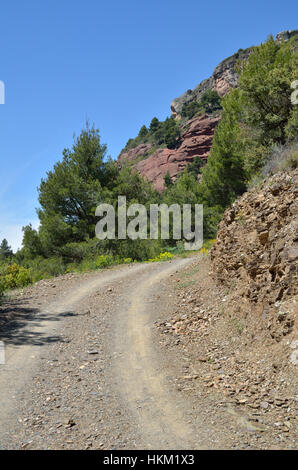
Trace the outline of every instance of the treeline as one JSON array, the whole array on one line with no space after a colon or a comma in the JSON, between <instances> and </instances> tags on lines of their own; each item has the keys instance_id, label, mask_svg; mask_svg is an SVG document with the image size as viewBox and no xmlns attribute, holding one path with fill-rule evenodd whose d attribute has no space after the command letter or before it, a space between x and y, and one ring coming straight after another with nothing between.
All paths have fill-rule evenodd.
<instances>
[{"instance_id":1,"label":"treeline","mask_svg":"<svg viewBox=\"0 0 298 470\"><path fill-rule=\"evenodd\" d=\"M141 144L151 143L154 148L163 146L172 149L177 148L181 142L181 135L182 129L186 121L194 117L205 113L210 114L222 110L220 97L216 91L212 90L207 90L202 96L200 102L192 101L183 105L181 115L183 119L180 121L176 120L173 116L167 118L163 121L159 121L157 117L153 117L148 128L145 124L141 127L137 137L128 140L122 152L132 149ZM142 157L146 158L146 154Z\"/></svg>"},{"instance_id":2,"label":"treeline","mask_svg":"<svg viewBox=\"0 0 298 470\"><path fill-rule=\"evenodd\" d=\"M127 151L143 143L150 143L156 147L160 147L164 146L171 149L177 148L180 144L181 134L181 129L178 122L171 116L166 118L165 121L160 121L155 117L152 119L148 128L144 124L141 128L137 137L133 139L131 137L124 148L122 152Z\"/></svg>"},{"instance_id":3,"label":"treeline","mask_svg":"<svg viewBox=\"0 0 298 470\"><path fill-rule=\"evenodd\" d=\"M289 146L297 139L298 131L298 105L291 102L291 96L293 92L292 84L298 77L298 39L297 35L290 40L280 44L275 41L272 36L263 44L254 48L247 61L238 63L238 71L240 76L238 88L233 90L220 101L223 108L221 120L215 131L213 143L207 165L202 169L202 183L200 187L201 199L209 207L218 207L224 209L246 190L251 181L259 176L277 147ZM297 151L293 150L293 154L288 156L288 165L297 165ZM282 163L287 166L287 161Z\"/></svg>"},{"instance_id":4,"label":"treeline","mask_svg":"<svg viewBox=\"0 0 298 470\"><path fill-rule=\"evenodd\" d=\"M213 237L218 223L225 209L250 186L277 170L298 165L297 139L298 133L298 105L292 102L293 84L298 78L298 40L297 36L286 42L276 43L271 35L265 43L253 48L248 60L239 62L238 66L239 78L239 86L223 98L220 103L222 107L221 119L215 131L211 152L207 164L197 156L173 184L168 173L165 178L166 190L163 195L164 201L191 202L201 202L204 206L204 232L206 237Z\"/></svg>"},{"instance_id":5,"label":"treeline","mask_svg":"<svg viewBox=\"0 0 298 470\"><path fill-rule=\"evenodd\" d=\"M170 252L183 252L183 241L155 239L149 239L149 226L148 230L148 239L100 240L95 237L95 226L99 219L95 215L96 207L103 202L113 205L117 217L118 207L118 196L126 196L127 206L133 203L143 204L149 212L149 205L155 203L179 204L188 203L195 204L198 200L198 187L196 175L190 171L186 173L170 188L161 195L150 183L127 165L120 167L107 156L106 146L101 143L99 131L87 124L75 140L71 149L64 149L62 158L41 182L38 191L39 206L38 213L40 225L36 230L30 225L23 227L23 237L22 248L13 255L6 241L2 242L2 250L6 255L0 258L0 284L4 288L19 287L33 281L71 271L95 269L115 263L151 260L167 259ZM211 232L206 229L206 237L211 239L217 229L215 223ZM172 231L172 222L171 220L170 234ZM165 252L169 254L160 256Z\"/></svg>"}]
</instances>

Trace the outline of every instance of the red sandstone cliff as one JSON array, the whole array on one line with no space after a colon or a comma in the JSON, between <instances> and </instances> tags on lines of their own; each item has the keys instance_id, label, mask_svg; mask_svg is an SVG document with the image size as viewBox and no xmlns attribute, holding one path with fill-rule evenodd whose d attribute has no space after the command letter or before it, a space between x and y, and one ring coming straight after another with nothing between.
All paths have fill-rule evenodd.
<instances>
[{"instance_id":1,"label":"red sandstone cliff","mask_svg":"<svg viewBox=\"0 0 298 470\"><path fill-rule=\"evenodd\" d=\"M141 161L136 164L136 168L154 184L155 188L159 191L164 190L164 177L168 171L173 180L176 178L179 172L183 171L187 164L192 162L195 157L198 156L206 160L209 154L215 127L220 118L210 118L206 115L194 119L190 121L190 125L188 129L182 136L182 142L178 149L172 150L165 148L159 149L146 159Z\"/></svg>"},{"instance_id":2,"label":"red sandstone cliff","mask_svg":"<svg viewBox=\"0 0 298 470\"><path fill-rule=\"evenodd\" d=\"M135 168L152 183L158 191L164 190L164 177L168 171L173 180L175 180L179 172L183 171L187 164L192 162L196 156L200 157L205 160L207 160L210 150L215 127L220 117L211 118L207 114L188 121L188 129L182 135L182 142L178 149L174 149L160 148L146 158L140 161L137 160L148 152L152 148L151 144L142 144L126 152L124 152L119 156L118 161L120 164L126 161L133 163L135 161Z\"/></svg>"},{"instance_id":3,"label":"red sandstone cliff","mask_svg":"<svg viewBox=\"0 0 298 470\"><path fill-rule=\"evenodd\" d=\"M214 131L216 125L220 117L213 117L206 115L197 117L187 122L182 129L181 143L179 147L175 149L161 148L154 150L151 143L143 143L127 151L122 151L118 158L118 164L122 165L125 161L130 163L160 191L164 190L164 177L168 171L173 180L175 180L179 172L183 171L187 164L192 162L195 157L198 156L207 160L211 148ZM187 92L172 101L171 106L172 115L179 121L181 117L180 113L184 105L194 101L200 102L203 95L207 90L215 90L220 96L224 96L231 88L237 87L238 80L237 67L238 60L246 60L253 49L249 48L244 50L240 49L233 55L222 61L214 70L213 74L208 78L199 83L193 90L187 90ZM294 34L298 31L285 31L277 34L276 41L287 40Z\"/></svg>"},{"instance_id":4,"label":"red sandstone cliff","mask_svg":"<svg viewBox=\"0 0 298 470\"><path fill-rule=\"evenodd\" d=\"M179 172L183 171L187 164L192 162L195 157L198 156L207 160L211 148L214 131L216 125L220 117L212 117L206 114L195 118L187 122L182 131L181 142L180 147L175 149L161 148L154 150L150 143L143 143L127 151L122 151L118 158L118 162L121 166L126 161L134 165L135 168L152 183L158 191L164 190L164 177L168 171L173 180L175 180ZM172 115L180 120L180 113L183 105L192 101L199 101L204 93L209 89L216 90L220 96L224 95L233 87L237 87L238 77L235 69L238 59L244 59L248 57L250 49L244 51L240 50L237 53L221 62L215 69L211 77L203 81L193 90L189 90L179 97L172 101L171 106Z\"/></svg>"}]
</instances>

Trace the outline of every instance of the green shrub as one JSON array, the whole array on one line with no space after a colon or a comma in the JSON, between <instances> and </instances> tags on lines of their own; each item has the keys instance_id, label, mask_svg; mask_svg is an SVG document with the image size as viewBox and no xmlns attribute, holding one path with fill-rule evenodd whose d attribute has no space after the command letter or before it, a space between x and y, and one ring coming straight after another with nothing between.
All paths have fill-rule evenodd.
<instances>
[{"instance_id":1,"label":"green shrub","mask_svg":"<svg viewBox=\"0 0 298 470\"><path fill-rule=\"evenodd\" d=\"M126 258L131 258L137 261L145 261L149 259L154 257L160 253L163 248L163 243L159 240L144 240L140 239L134 240L127 239L125 240L111 240L110 249L115 259L122 260Z\"/></svg>"},{"instance_id":2,"label":"green shrub","mask_svg":"<svg viewBox=\"0 0 298 470\"><path fill-rule=\"evenodd\" d=\"M61 255L66 263L79 263L85 259L94 258L104 251L105 246L105 242L101 241L96 238L93 238L89 240L84 242L76 242L68 243L61 248Z\"/></svg>"},{"instance_id":3,"label":"green shrub","mask_svg":"<svg viewBox=\"0 0 298 470\"><path fill-rule=\"evenodd\" d=\"M173 258L174 255L172 253L168 252L165 252L161 253L157 256L153 258L147 260L147 262L154 262L165 261Z\"/></svg>"},{"instance_id":4,"label":"green shrub","mask_svg":"<svg viewBox=\"0 0 298 470\"><path fill-rule=\"evenodd\" d=\"M22 266L31 272L32 282L35 282L40 280L57 276L65 273L66 265L61 257L56 257L46 258L39 256L32 259L27 258L22 260L16 257L19 263Z\"/></svg>"},{"instance_id":5,"label":"green shrub","mask_svg":"<svg viewBox=\"0 0 298 470\"><path fill-rule=\"evenodd\" d=\"M211 113L213 112L221 109L221 100L219 94L215 91L210 89L205 92L202 96L200 103L206 113Z\"/></svg>"},{"instance_id":6,"label":"green shrub","mask_svg":"<svg viewBox=\"0 0 298 470\"><path fill-rule=\"evenodd\" d=\"M5 289L3 285L2 284L1 275L0 278L0 300L3 295L5 290Z\"/></svg>"},{"instance_id":7,"label":"green shrub","mask_svg":"<svg viewBox=\"0 0 298 470\"><path fill-rule=\"evenodd\" d=\"M210 89L205 92L202 96L200 101L192 101L184 104L181 111L181 116L188 119L191 119L196 116L205 113L203 112L210 114L221 109L221 101L220 97L216 91Z\"/></svg>"},{"instance_id":8,"label":"green shrub","mask_svg":"<svg viewBox=\"0 0 298 470\"><path fill-rule=\"evenodd\" d=\"M98 268L104 268L109 266L113 264L113 257L110 255L101 255L96 259L95 263L95 267Z\"/></svg>"},{"instance_id":9,"label":"green shrub","mask_svg":"<svg viewBox=\"0 0 298 470\"><path fill-rule=\"evenodd\" d=\"M184 104L181 111L181 116L188 119L192 119L195 116L199 114L202 114L204 110L201 104L202 103L200 103L196 101L192 101L188 103L186 103Z\"/></svg>"},{"instance_id":10,"label":"green shrub","mask_svg":"<svg viewBox=\"0 0 298 470\"><path fill-rule=\"evenodd\" d=\"M197 177L198 174L201 174L202 167L206 164L206 161L202 158L198 156L196 156L191 163L188 164L186 168L188 173L192 173L193 174Z\"/></svg>"},{"instance_id":11,"label":"green shrub","mask_svg":"<svg viewBox=\"0 0 298 470\"><path fill-rule=\"evenodd\" d=\"M178 240L175 246L165 246L165 251L170 253L174 255L177 255L185 253L184 244L183 240Z\"/></svg>"},{"instance_id":12,"label":"green shrub","mask_svg":"<svg viewBox=\"0 0 298 470\"><path fill-rule=\"evenodd\" d=\"M32 282L32 277L31 270L18 265L18 264L14 263L14 264L7 266L5 270L1 273L0 278L0 289L1 295L5 290L12 289L26 286Z\"/></svg>"}]
</instances>

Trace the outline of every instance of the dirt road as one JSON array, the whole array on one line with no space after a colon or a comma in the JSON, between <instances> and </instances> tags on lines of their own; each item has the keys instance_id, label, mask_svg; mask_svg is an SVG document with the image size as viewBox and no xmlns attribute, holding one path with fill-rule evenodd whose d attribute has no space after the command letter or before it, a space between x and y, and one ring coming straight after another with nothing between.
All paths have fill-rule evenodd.
<instances>
[{"instance_id":1,"label":"dirt road","mask_svg":"<svg viewBox=\"0 0 298 470\"><path fill-rule=\"evenodd\" d=\"M57 279L54 285L57 300L43 298L42 293L35 296L34 286L30 295L12 303L9 308L15 310L16 315L25 310L20 322L12 320L3 329L1 337L6 347L6 364L0 366L0 424L1 448L84 448L97 445L104 448L108 445L124 447L128 446L151 448L189 448L200 447L200 441L184 414L185 403L177 397L167 382L167 372L163 367L159 351L154 347L151 332L157 307L151 296L157 292L160 281L179 269L191 263L191 258L162 263L127 266L72 279L61 288ZM125 423L122 430L117 417L124 416ZM92 417L87 414L92 410Z\"/></svg>"},{"instance_id":2,"label":"dirt road","mask_svg":"<svg viewBox=\"0 0 298 470\"><path fill-rule=\"evenodd\" d=\"M143 435L143 443L146 448L180 449L197 448L200 443L199 436L196 436L195 431L186 418L187 408L183 400L173 393L166 380L167 371L164 366L160 356L160 351L153 347L152 330L153 319L156 314L156 302L152 298L157 293L160 282L178 268L190 263L189 259L161 266L152 273L146 273L130 291L126 297L126 308L121 310L115 329L114 346L118 360L114 364L115 376L119 378L118 385L122 393L123 404L129 407L135 418L134 420Z\"/></svg>"},{"instance_id":3,"label":"dirt road","mask_svg":"<svg viewBox=\"0 0 298 470\"><path fill-rule=\"evenodd\" d=\"M70 274L51 280L41 281L9 299L0 308L0 340L5 343L6 363L0 366L0 449L234 449L291 447L295 445L291 432L285 433L287 440L274 433L275 424L263 426L263 414L256 409L240 411L237 401L214 386L209 389L210 376L206 383L206 364L197 359L197 345L205 339L196 334L193 341L183 342L179 335L168 335L173 325L167 321L177 310L178 288L190 282L178 282L179 278L188 279L199 271L203 280L208 274L197 257L158 263L135 264L84 274ZM212 362L212 373L222 374L222 366ZM181 310L187 300L179 289ZM210 332L203 328L204 338Z\"/></svg>"}]
</instances>

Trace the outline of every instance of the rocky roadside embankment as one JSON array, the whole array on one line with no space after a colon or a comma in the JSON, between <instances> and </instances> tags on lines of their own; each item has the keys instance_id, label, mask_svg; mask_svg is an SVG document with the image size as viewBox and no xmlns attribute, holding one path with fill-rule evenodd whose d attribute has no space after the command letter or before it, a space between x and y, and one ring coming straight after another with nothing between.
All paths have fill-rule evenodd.
<instances>
[{"instance_id":1,"label":"rocky roadside embankment","mask_svg":"<svg viewBox=\"0 0 298 470\"><path fill-rule=\"evenodd\" d=\"M209 255L198 261L197 265L174 275L171 288L178 294L178 300L172 305L173 313L171 317L163 313L157 325L167 348L179 348L185 362L185 375L177 376L177 386L194 394L208 395L216 394L218 407L223 407L238 419L244 448L295 448L297 444L297 397L298 333L297 329L298 299L297 267L298 255L298 184L298 170L276 174L258 189L247 192L227 210L219 228L217 241Z\"/></svg>"},{"instance_id":2,"label":"rocky roadside embankment","mask_svg":"<svg viewBox=\"0 0 298 470\"><path fill-rule=\"evenodd\" d=\"M211 253L212 265L216 280L234 291L234 297L239 313L248 318L252 315L260 316L260 323L269 330L271 338L278 342L292 332L295 326L294 318L298 308L298 275L297 271L298 255L298 169L292 172L278 173L263 185L259 191L251 190L236 201L226 213L219 227L217 242ZM298 360L292 355L292 362L298 364Z\"/></svg>"}]
</instances>

